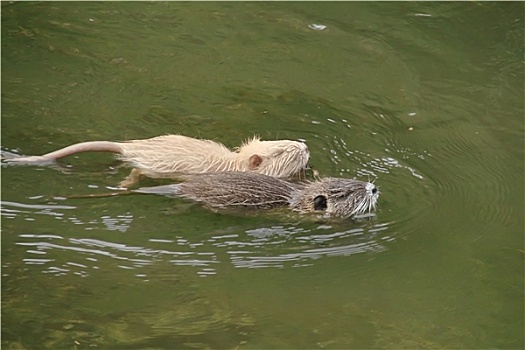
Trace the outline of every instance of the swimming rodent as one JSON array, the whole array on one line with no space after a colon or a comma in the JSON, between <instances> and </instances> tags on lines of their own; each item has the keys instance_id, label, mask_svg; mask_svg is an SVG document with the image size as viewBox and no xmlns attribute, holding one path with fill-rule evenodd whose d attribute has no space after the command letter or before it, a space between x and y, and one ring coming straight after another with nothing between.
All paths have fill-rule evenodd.
<instances>
[{"instance_id":1,"label":"swimming rodent","mask_svg":"<svg viewBox=\"0 0 525 350\"><path fill-rule=\"evenodd\" d=\"M344 218L369 212L375 209L379 193L378 189L374 184L353 179L325 177L315 181L291 182L261 174L241 172L221 172L223 173L203 174L188 176L186 181L176 184L151 187L145 187L132 191L140 193L167 194L201 202L212 208L220 208L243 207L266 209L289 206L292 210L304 213L317 212Z\"/></svg>"},{"instance_id":2,"label":"swimming rodent","mask_svg":"<svg viewBox=\"0 0 525 350\"><path fill-rule=\"evenodd\" d=\"M39 156L18 157L4 160L11 163L15 162L25 164L40 164L51 163L61 158L83 152L108 152L117 153L119 159L131 164L134 168L128 178L121 183L121 187L128 187L137 182L140 175L145 175L154 178L175 177L182 174L191 174L230 171L252 172L277 177L291 177L299 173L306 168L309 158L309 150L305 143L291 140L261 141L257 136L247 140L233 152L222 144L214 141L198 139L180 135L165 135L146 139L121 142L101 141L92 141L79 143Z\"/></svg>"}]
</instances>

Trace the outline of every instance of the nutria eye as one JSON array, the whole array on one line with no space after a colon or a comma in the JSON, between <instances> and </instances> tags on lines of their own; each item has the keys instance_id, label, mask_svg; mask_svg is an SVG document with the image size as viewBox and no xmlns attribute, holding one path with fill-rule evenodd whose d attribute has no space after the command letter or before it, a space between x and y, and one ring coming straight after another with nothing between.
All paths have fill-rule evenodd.
<instances>
[{"instance_id":1,"label":"nutria eye","mask_svg":"<svg viewBox=\"0 0 525 350\"><path fill-rule=\"evenodd\" d=\"M372 190L373 195L374 194L377 193L377 189L375 186Z\"/></svg>"},{"instance_id":2,"label":"nutria eye","mask_svg":"<svg viewBox=\"0 0 525 350\"><path fill-rule=\"evenodd\" d=\"M325 196L320 195L314 198L314 209L317 210L326 210L327 208L327 201Z\"/></svg>"}]
</instances>

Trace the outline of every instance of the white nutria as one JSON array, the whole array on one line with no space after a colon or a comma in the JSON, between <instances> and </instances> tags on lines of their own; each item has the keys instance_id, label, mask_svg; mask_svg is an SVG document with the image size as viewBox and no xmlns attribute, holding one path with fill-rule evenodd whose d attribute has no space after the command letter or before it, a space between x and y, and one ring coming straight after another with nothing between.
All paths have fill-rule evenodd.
<instances>
[{"instance_id":1,"label":"white nutria","mask_svg":"<svg viewBox=\"0 0 525 350\"><path fill-rule=\"evenodd\" d=\"M79 143L39 156L20 157L8 159L5 161L27 164L35 163L39 164L50 163L64 157L83 152L108 152L117 153L119 159L128 163L135 168L121 186L127 187L137 182L139 176L144 175L155 178L174 177L183 174L190 174L232 171L249 171L276 177L291 177L299 173L306 168L309 158L308 146L302 142L287 140L263 141L256 137L249 139L234 151L215 141L198 139L180 135L166 135L147 139L121 142L101 141L92 141Z\"/></svg>"},{"instance_id":2,"label":"white nutria","mask_svg":"<svg viewBox=\"0 0 525 350\"><path fill-rule=\"evenodd\" d=\"M261 209L267 209L281 207L289 207L293 210L303 213L317 212L344 218L367 213L375 209L379 193L378 189L374 184L353 179L335 178L328 177L316 180L295 183L260 174L243 172L226 172L224 173L202 174L187 176L187 180L178 184L140 188L132 192L156 194L166 194L198 201L212 208L222 208L243 207Z\"/></svg>"}]
</instances>

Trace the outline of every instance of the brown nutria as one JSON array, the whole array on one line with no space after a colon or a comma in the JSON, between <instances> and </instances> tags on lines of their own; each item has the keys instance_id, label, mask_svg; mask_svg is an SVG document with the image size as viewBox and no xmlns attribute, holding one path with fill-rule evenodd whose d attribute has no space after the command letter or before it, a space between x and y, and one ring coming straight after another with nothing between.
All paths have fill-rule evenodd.
<instances>
[{"instance_id":1,"label":"brown nutria","mask_svg":"<svg viewBox=\"0 0 525 350\"><path fill-rule=\"evenodd\" d=\"M135 168L121 186L127 187L135 183L140 175L144 175L155 178L172 177L182 174L191 174L230 171L249 171L276 177L290 177L296 175L306 168L309 158L308 146L302 142L287 140L263 141L256 137L248 140L233 152L222 144L214 141L197 139L180 135L165 135L148 139L128 141L124 142L94 141L78 143L41 156L33 156L12 158L5 161L27 164L36 163L40 164L53 162L60 158L83 152L110 152L117 153L119 159L131 164Z\"/></svg>"},{"instance_id":2,"label":"brown nutria","mask_svg":"<svg viewBox=\"0 0 525 350\"><path fill-rule=\"evenodd\" d=\"M353 179L335 178L327 177L311 182L303 182L295 183L260 174L241 172L223 172L188 176L187 180L178 184L140 188L132 192L145 193L168 194L201 202L213 208L244 207L267 209L287 206L296 211L304 213L313 212L321 212L340 217L348 217L372 211L376 205L379 192L374 184Z\"/></svg>"}]
</instances>

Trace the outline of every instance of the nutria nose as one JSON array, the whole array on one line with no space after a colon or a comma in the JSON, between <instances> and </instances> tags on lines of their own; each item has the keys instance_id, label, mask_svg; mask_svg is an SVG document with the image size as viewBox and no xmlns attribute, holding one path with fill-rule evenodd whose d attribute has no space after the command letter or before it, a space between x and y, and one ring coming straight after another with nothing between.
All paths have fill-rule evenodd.
<instances>
[{"instance_id":1,"label":"nutria nose","mask_svg":"<svg viewBox=\"0 0 525 350\"><path fill-rule=\"evenodd\" d=\"M375 187L371 190L373 194L376 194L377 192L377 188Z\"/></svg>"}]
</instances>

